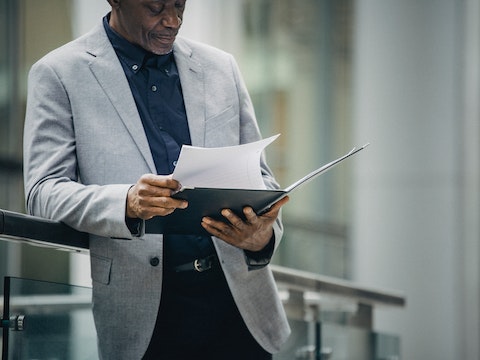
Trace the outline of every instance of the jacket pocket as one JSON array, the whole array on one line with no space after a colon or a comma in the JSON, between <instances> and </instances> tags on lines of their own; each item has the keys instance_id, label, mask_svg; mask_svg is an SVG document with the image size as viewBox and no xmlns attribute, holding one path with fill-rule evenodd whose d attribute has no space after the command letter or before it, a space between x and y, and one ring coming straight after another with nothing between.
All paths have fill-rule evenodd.
<instances>
[{"instance_id":1,"label":"jacket pocket","mask_svg":"<svg viewBox=\"0 0 480 360\"><path fill-rule=\"evenodd\" d=\"M205 147L217 147L237 145L239 141L239 133L240 129L239 118L239 114L232 105L224 110L206 120L206 140Z\"/></svg>"},{"instance_id":2,"label":"jacket pocket","mask_svg":"<svg viewBox=\"0 0 480 360\"><path fill-rule=\"evenodd\" d=\"M112 262L112 259L104 257L99 256L94 254L90 254L91 260L91 276L93 281L101 283L107 285L110 283L110 278Z\"/></svg>"}]
</instances>

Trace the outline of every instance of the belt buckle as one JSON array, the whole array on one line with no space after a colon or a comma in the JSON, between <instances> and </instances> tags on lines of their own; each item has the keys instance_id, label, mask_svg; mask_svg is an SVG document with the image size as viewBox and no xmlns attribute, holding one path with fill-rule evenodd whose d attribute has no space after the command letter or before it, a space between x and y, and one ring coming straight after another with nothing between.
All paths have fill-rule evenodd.
<instances>
[{"instance_id":1,"label":"belt buckle","mask_svg":"<svg viewBox=\"0 0 480 360\"><path fill-rule=\"evenodd\" d=\"M212 265L212 261L211 258L206 258L208 259L196 259L194 262L194 267L195 271L200 272L202 272L211 269Z\"/></svg>"}]
</instances>

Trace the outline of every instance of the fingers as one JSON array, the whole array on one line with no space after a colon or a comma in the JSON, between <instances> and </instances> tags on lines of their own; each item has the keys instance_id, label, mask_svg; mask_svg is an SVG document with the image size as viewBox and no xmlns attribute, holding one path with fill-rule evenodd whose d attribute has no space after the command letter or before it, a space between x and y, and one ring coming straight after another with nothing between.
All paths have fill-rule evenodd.
<instances>
[{"instance_id":1,"label":"fingers","mask_svg":"<svg viewBox=\"0 0 480 360\"><path fill-rule=\"evenodd\" d=\"M216 221L208 217L204 217L201 224L210 234L223 240L234 245L232 238L233 230L230 226L225 223L220 221Z\"/></svg>"},{"instance_id":2,"label":"fingers","mask_svg":"<svg viewBox=\"0 0 480 360\"><path fill-rule=\"evenodd\" d=\"M131 218L139 218L147 220L155 216L165 216L171 213L178 208L182 209L187 207L188 203L184 200L174 199L170 196L180 188L180 184L169 176L162 176L151 174L146 174L139 179L136 184L131 187L128 192L127 198L126 215Z\"/></svg>"},{"instance_id":3,"label":"fingers","mask_svg":"<svg viewBox=\"0 0 480 360\"><path fill-rule=\"evenodd\" d=\"M181 187L180 183L172 178L171 175L166 176L160 175L149 174L145 174L138 180L137 184L142 186L149 187L151 191L152 189L160 191L167 190L174 191L178 191Z\"/></svg>"},{"instance_id":4,"label":"fingers","mask_svg":"<svg viewBox=\"0 0 480 360\"><path fill-rule=\"evenodd\" d=\"M229 209L223 209L221 213L229 222L235 229L239 229L239 230L243 229L246 225L245 222L232 211Z\"/></svg>"},{"instance_id":5,"label":"fingers","mask_svg":"<svg viewBox=\"0 0 480 360\"><path fill-rule=\"evenodd\" d=\"M236 225L226 223L221 221L217 221L208 217L202 218L202 226L212 235L232 245L241 249L253 251L258 251L264 248L271 238L273 231L272 225L263 223L263 224L254 225L246 222L239 223L233 220ZM229 215L230 218L233 218Z\"/></svg>"},{"instance_id":6,"label":"fingers","mask_svg":"<svg viewBox=\"0 0 480 360\"><path fill-rule=\"evenodd\" d=\"M222 214L228 222L218 221L208 217L202 218L202 226L212 235L219 238L232 245L245 250L258 251L265 247L271 238L273 231L273 223L277 217L262 216L258 216L251 207L245 207L243 211L245 218L244 220L229 209L222 210Z\"/></svg>"},{"instance_id":7,"label":"fingers","mask_svg":"<svg viewBox=\"0 0 480 360\"><path fill-rule=\"evenodd\" d=\"M284 197L272 205L268 210L268 211L261 215L263 216L272 217L276 218L282 206L284 206L289 200L289 198L290 197L286 196Z\"/></svg>"},{"instance_id":8,"label":"fingers","mask_svg":"<svg viewBox=\"0 0 480 360\"><path fill-rule=\"evenodd\" d=\"M244 220L229 209L222 210L222 214L228 222L218 221L208 217L203 217L202 222L202 227L212 235L223 240L232 245L245 250L258 251L264 248L269 242L273 233L273 225L282 206L289 202L289 197L285 196L270 207L268 211L261 215L257 215L251 207L247 207L243 208Z\"/></svg>"},{"instance_id":9,"label":"fingers","mask_svg":"<svg viewBox=\"0 0 480 360\"><path fill-rule=\"evenodd\" d=\"M262 216L276 219L281 208L284 205L289 201L289 196L284 197L272 205L268 210L268 211L261 215L257 215L252 208L248 206L244 207L243 211L247 224L255 224L259 222ZM229 209L222 210L222 215L235 227L240 229L245 225L244 221L233 212Z\"/></svg>"},{"instance_id":10,"label":"fingers","mask_svg":"<svg viewBox=\"0 0 480 360\"><path fill-rule=\"evenodd\" d=\"M226 234L232 234L234 229L236 234L245 234L248 230L250 233L262 230L266 228L270 228L276 219L281 208L284 205L289 201L289 196L284 197L272 205L267 212L261 215L257 215L251 207L245 207L243 210L245 220L236 215L234 212L229 209L224 209L221 213L228 222L227 224L223 222L217 221L207 217L203 219L202 224L209 232L212 231L214 236L221 234L223 235L222 240Z\"/></svg>"}]
</instances>

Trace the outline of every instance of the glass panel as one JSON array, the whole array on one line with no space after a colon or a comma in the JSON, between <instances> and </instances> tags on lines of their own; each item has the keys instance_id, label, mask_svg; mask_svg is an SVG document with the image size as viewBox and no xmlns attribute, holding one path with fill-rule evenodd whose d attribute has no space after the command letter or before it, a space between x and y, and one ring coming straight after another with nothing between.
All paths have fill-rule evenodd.
<instances>
[{"instance_id":1,"label":"glass panel","mask_svg":"<svg viewBox=\"0 0 480 360\"><path fill-rule=\"evenodd\" d=\"M400 340L398 336L375 333L372 333L370 329L322 322L322 351L323 355L322 360L328 359L332 360L400 360Z\"/></svg>"},{"instance_id":2,"label":"glass panel","mask_svg":"<svg viewBox=\"0 0 480 360\"><path fill-rule=\"evenodd\" d=\"M336 323L325 322L319 323L288 319L292 329L292 334L280 353L275 355L273 360L389 360L400 360L400 340L398 336L377 333L373 333L368 329ZM317 352L318 347L321 351Z\"/></svg>"},{"instance_id":3,"label":"glass panel","mask_svg":"<svg viewBox=\"0 0 480 360\"><path fill-rule=\"evenodd\" d=\"M370 338L371 332L367 329L353 327L336 324L324 323L322 325L322 347L324 351L330 354L329 360L349 360L353 359L358 360L369 360L374 359L371 355L371 349Z\"/></svg>"},{"instance_id":4,"label":"glass panel","mask_svg":"<svg viewBox=\"0 0 480 360\"><path fill-rule=\"evenodd\" d=\"M8 360L22 360L26 359L45 360L63 359L76 360L98 359L96 340L96 335L91 308L91 288L15 278L9 278L9 289L8 300L10 305L8 310L7 318L20 320L15 324L10 324L10 330L8 336Z\"/></svg>"},{"instance_id":5,"label":"glass panel","mask_svg":"<svg viewBox=\"0 0 480 360\"><path fill-rule=\"evenodd\" d=\"M400 360L400 337L389 334L374 333L373 335L372 333L374 354L375 354L374 360Z\"/></svg>"},{"instance_id":6,"label":"glass panel","mask_svg":"<svg viewBox=\"0 0 480 360\"><path fill-rule=\"evenodd\" d=\"M78 360L98 359L96 335L91 308L91 288L15 278L6 278L5 291L4 319L10 319L10 330L4 329L4 340L9 343L4 348L3 360L22 360L26 359L45 360L63 359ZM323 322L305 321L289 317L292 334L279 354L274 355L274 360L400 360L400 340L397 335L373 333L369 329L348 325L349 314L345 313L332 314L322 311L319 317L331 319Z\"/></svg>"},{"instance_id":7,"label":"glass panel","mask_svg":"<svg viewBox=\"0 0 480 360\"><path fill-rule=\"evenodd\" d=\"M289 319L289 323L292 330L292 334L284 346L279 354L275 354L273 357L274 360L283 360L304 359L303 355L315 348L314 343L315 345L314 337L315 333L313 328L314 324L305 321Z\"/></svg>"}]
</instances>

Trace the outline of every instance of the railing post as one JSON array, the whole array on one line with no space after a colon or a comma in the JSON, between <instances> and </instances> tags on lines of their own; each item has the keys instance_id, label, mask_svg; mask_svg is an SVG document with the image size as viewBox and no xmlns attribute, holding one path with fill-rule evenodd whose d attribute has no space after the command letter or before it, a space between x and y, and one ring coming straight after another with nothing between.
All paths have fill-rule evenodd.
<instances>
[{"instance_id":1,"label":"railing post","mask_svg":"<svg viewBox=\"0 0 480 360\"><path fill-rule=\"evenodd\" d=\"M371 305L361 303L357 303L357 311L353 314L349 320L349 325L363 328L371 330L373 329L373 310Z\"/></svg>"},{"instance_id":2,"label":"railing post","mask_svg":"<svg viewBox=\"0 0 480 360\"><path fill-rule=\"evenodd\" d=\"M8 346L9 340L10 320L9 311L10 313L9 307L10 307L9 303L10 299L10 277L4 277L4 302L3 306L2 329L2 359L8 359Z\"/></svg>"}]
</instances>

